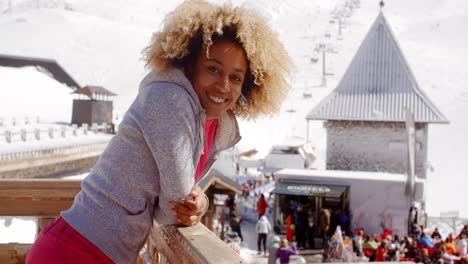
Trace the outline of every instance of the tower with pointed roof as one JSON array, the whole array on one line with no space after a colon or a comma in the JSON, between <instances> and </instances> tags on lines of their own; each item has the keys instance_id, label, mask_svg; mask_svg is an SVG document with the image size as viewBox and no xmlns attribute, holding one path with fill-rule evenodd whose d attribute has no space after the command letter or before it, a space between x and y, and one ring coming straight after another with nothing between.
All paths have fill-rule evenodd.
<instances>
[{"instance_id":1,"label":"tower with pointed roof","mask_svg":"<svg viewBox=\"0 0 468 264\"><path fill-rule=\"evenodd\" d=\"M415 170L418 177L426 178L428 142L428 123L448 123L448 121L429 99L420 88L381 10L375 21L360 46L351 63L335 90L310 111L306 117L307 121L314 120L325 120L325 126L327 130L327 152L326 165L327 169L338 170L381 171L395 173L407 173L407 149L405 125L405 112L407 108L413 114L416 130L416 147Z\"/></svg>"}]
</instances>

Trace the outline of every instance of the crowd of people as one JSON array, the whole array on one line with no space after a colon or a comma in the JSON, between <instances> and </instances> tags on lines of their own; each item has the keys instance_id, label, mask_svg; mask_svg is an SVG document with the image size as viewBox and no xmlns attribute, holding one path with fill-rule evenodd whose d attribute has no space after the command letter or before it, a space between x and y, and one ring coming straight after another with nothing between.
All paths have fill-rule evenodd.
<instances>
[{"instance_id":1,"label":"crowd of people","mask_svg":"<svg viewBox=\"0 0 468 264\"><path fill-rule=\"evenodd\" d=\"M348 254L347 261L367 261L371 262L394 261L409 261L426 264L433 263L468 263L468 224L457 234L450 234L446 237L442 236L437 227L431 230L415 224L410 229L407 235L403 237L396 235L390 230L384 230L382 234L367 235L363 229L350 230L350 221L347 213L338 211L333 212L327 208L321 208L319 218L314 221L308 206L297 201L290 201L284 217L284 223L286 228L285 237L281 240L279 236L273 236L269 244L267 236L273 232L272 226L265 214L268 210L268 203L262 193L256 204L258 220L256 224L258 255L268 256L268 263L289 263L290 256L298 254L298 249L317 249L314 240L319 237L324 242L320 248L324 249L324 261L331 261L335 259L343 258L344 254ZM230 213L231 220L234 225L233 230L237 228L236 221L237 213ZM340 238L336 235L339 230ZM242 236L239 229L238 234ZM228 208L232 206L228 203ZM279 233L279 229L274 232Z\"/></svg>"},{"instance_id":2,"label":"crowd of people","mask_svg":"<svg viewBox=\"0 0 468 264\"><path fill-rule=\"evenodd\" d=\"M409 234L401 238L397 235L392 235L392 230L384 230L383 234L373 235L365 234L365 230L359 229L349 233L349 220L342 213L337 218L338 226L343 225L344 240L342 236L340 241L347 241L350 245L350 249L355 256L354 260L379 261L410 261L418 263L468 263L468 224L457 235L451 234L444 238L439 231L437 227L431 232L423 227L415 224L411 227ZM289 257L296 254L298 248L315 248L312 232L314 221L306 211L303 205L293 203L285 218L286 230L285 239L281 240L277 237L270 248L270 260L274 262L276 258L280 258L282 263L289 263ZM330 260L330 254L336 245L335 227L332 214L329 209L322 208L320 213L319 226L323 241L328 241L323 244L324 252L324 260ZM266 256L266 232L270 232L271 227L266 217L264 216L266 205L262 194L257 204L257 211L259 215L259 220L257 224L258 242L258 254L262 253L262 244L264 253ZM288 247L288 242L293 245ZM353 236L350 239L347 235ZM263 227L268 224L268 228Z\"/></svg>"},{"instance_id":3,"label":"crowd of people","mask_svg":"<svg viewBox=\"0 0 468 264\"><path fill-rule=\"evenodd\" d=\"M296 240L299 249L316 249L315 240L316 238L320 238L326 240L332 235L338 225L340 225L342 230L346 233L349 233L350 224L349 215L345 210L335 210L333 211L329 208L322 207L315 220L314 216L313 207L309 204L305 204L300 201L295 201L291 200L288 208L285 209L285 217L284 221L286 229L286 237L289 241Z\"/></svg>"},{"instance_id":4,"label":"crowd of people","mask_svg":"<svg viewBox=\"0 0 468 264\"><path fill-rule=\"evenodd\" d=\"M383 234L375 235L365 235L364 230L358 230L352 241L353 249L354 253L359 257L365 257L372 261L412 261L418 263L468 263L467 243L468 231L468 225L465 225L462 231L456 236L449 234L444 240L437 227L431 232L426 231L423 226L419 226L415 224L412 227L408 235L402 238L397 235L393 236L391 230L385 230Z\"/></svg>"}]
</instances>

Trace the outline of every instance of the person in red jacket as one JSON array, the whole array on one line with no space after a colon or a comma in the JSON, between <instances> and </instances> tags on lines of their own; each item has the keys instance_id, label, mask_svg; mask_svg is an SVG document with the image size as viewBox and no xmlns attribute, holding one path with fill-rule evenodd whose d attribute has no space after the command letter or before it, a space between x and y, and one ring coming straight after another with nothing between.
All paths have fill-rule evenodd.
<instances>
[{"instance_id":1,"label":"person in red jacket","mask_svg":"<svg viewBox=\"0 0 468 264\"><path fill-rule=\"evenodd\" d=\"M286 231L286 236L287 240L292 241L294 237L294 227L296 226L293 226L294 221L293 216L291 212L288 212L287 218L286 218L285 222L287 230Z\"/></svg>"},{"instance_id":2,"label":"person in red jacket","mask_svg":"<svg viewBox=\"0 0 468 264\"><path fill-rule=\"evenodd\" d=\"M375 261L379 262L386 261L387 259L388 254L387 249L387 244L388 244L386 240L383 240L378 248L377 248Z\"/></svg>"},{"instance_id":3,"label":"person in red jacket","mask_svg":"<svg viewBox=\"0 0 468 264\"><path fill-rule=\"evenodd\" d=\"M267 202L263 194L261 194L259 199L257 203L257 207L258 217L260 220L260 217L264 215L268 206Z\"/></svg>"}]
</instances>

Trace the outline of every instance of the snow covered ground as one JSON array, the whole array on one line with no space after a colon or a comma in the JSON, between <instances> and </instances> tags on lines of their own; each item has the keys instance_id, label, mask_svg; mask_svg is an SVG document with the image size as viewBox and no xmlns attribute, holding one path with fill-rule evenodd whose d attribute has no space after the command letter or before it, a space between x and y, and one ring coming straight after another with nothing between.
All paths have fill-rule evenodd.
<instances>
[{"instance_id":1,"label":"snow covered ground","mask_svg":"<svg viewBox=\"0 0 468 264\"><path fill-rule=\"evenodd\" d=\"M35 218L19 217L0 217L0 243L33 243L35 239L35 236L37 228L37 222Z\"/></svg>"},{"instance_id":2,"label":"snow covered ground","mask_svg":"<svg viewBox=\"0 0 468 264\"><path fill-rule=\"evenodd\" d=\"M0 43L0 53L16 55L50 58L57 60L81 85L90 84L101 85L117 93L115 108L122 114L135 97L139 81L145 73L144 64L141 60L141 51L148 43L152 32L159 29L164 15L182 1L143 0L139 1L122 0L118 1L108 0L95 1L87 0L0 0L0 35L5 36ZM429 160L433 169L428 174L427 209L430 215L438 215L441 211L458 210L462 216L468 217L468 204L466 200L466 158L468 154L468 120L465 116L468 111L468 60L468 37L465 27L468 23L468 0L393 0L387 1L384 12L421 88L450 121L450 125L430 125L429 130ZM305 116L320 100L334 89L378 13L378 1L361 0L361 6L343 19L342 41L337 39L338 23L330 23L334 13L345 5L345 0L290 1L278 0L234 0L233 5L243 5L257 10L268 18L284 42L296 65L296 70L291 81L291 91L279 114L272 118L262 118L255 121L241 121L242 140L240 145L259 150L259 155L266 154L272 144L280 143L284 138L296 136L305 138L306 127ZM14 74L2 68L0 74L0 117L29 114L20 111L30 109L16 107L16 104L33 105L26 95L32 91L20 89L13 92L8 84ZM64 88L64 92L57 90L32 95L44 104L36 109L45 118L58 118L65 120L69 106L65 105L49 107L53 102L70 102L65 95L70 91ZM327 71L333 75L327 76L327 87L321 86L321 62L311 64L311 59L321 57L313 50L319 42L330 43L338 53L327 53ZM321 122L311 122L310 139L318 154L318 162L324 166L326 137ZM32 87L42 91L41 80L27 78L21 87ZM313 97L305 98L303 93L311 93ZM19 99L16 93L23 93Z\"/></svg>"}]
</instances>

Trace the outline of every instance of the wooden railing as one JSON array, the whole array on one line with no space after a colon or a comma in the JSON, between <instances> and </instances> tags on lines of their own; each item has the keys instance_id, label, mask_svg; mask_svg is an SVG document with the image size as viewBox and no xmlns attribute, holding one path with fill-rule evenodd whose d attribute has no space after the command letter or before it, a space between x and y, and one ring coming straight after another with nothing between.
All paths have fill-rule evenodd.
<instances>
[{"instance_id":1,"label":"wooden railing","mask_svg":"<svg viewBox=\"0 0 468 264\"><path fill-rule=\"evenodd\" d=\"M145 251L140 256L137 263L209 263L247 263L241 257L202 224L198 224L191 227L164 226L154 223ZM81 190L81 180L32 179L23 180L0 180L0 216L33 216L38 218L38 232L53 220L61 211L70 207L76 194ZM0 264L13 264L24 263L26 256L31 244L8 243L10 244L0 244Z\"/></svg>"},{"instance_id":2,"label":"wooden railing","mask_svg":"<svg viewBox=\"0 0 468 264\"><path fill-rule=\"evenodd\" d=\"M46 226L62 211L70 207L76 194L80 191L80 180L54 180L50 179L30 180L0 180L0 216L32 216L38 218L38 226L37 233ZM24 263L27 252L32 244L25 244L11 243L9 244L0 244L0 263L10 264Z\"/></svg>"},{"instance_id":3,"label":"wooden railing","mask_svg":"<svg viewBox=\"0 0 468 264\"><path fill-rule=\"evenodd\" d=\"M154 222L148 241L148 251L152 259L153 263L160 263L200 264L204 263L209 264L216 264L247 263L231 248L206 227L200 223L191 227L180 227L169 225L160 225Z\"/></svg>"}]
</instances>

